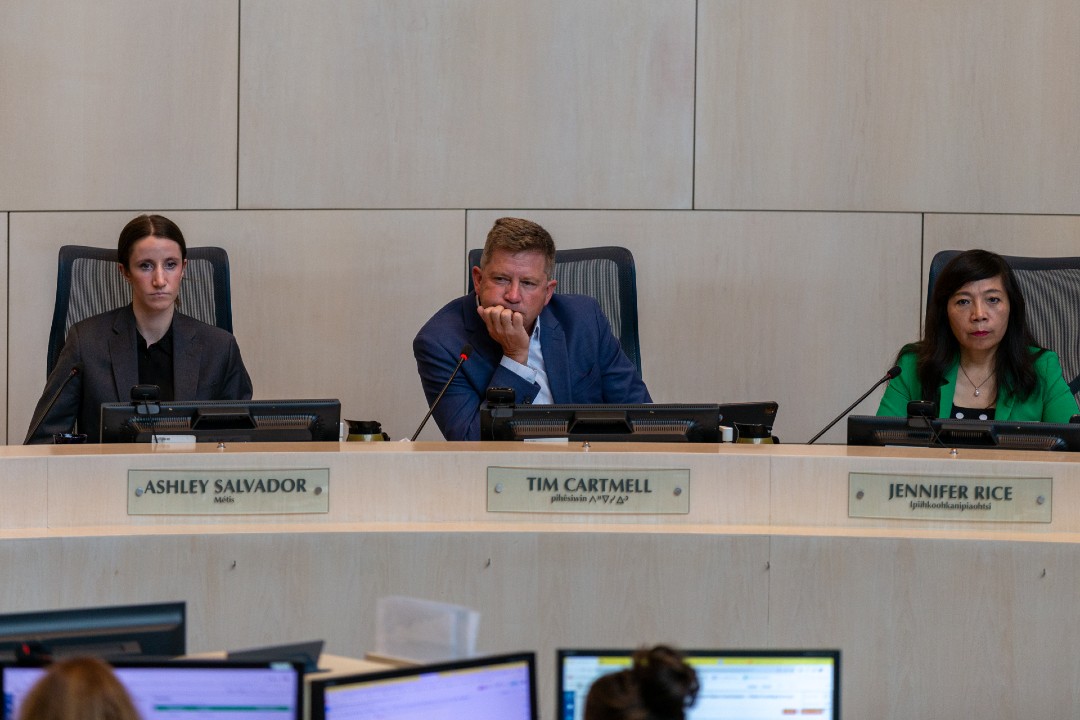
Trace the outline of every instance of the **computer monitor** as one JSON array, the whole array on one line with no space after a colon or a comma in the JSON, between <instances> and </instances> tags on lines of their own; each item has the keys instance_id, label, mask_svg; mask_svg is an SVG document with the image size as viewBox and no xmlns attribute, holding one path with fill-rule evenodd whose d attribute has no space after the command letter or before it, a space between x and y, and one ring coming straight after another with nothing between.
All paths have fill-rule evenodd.
<instances>
[{"instance_id":1,"label":"computer monitor","mask_svg":"<svg viewBox=\"0 0 1080 720\"><path fill-rule=\"evenodd\" d=\"M153 442L155 438L167 441L230 442L283 442L338 441L340 433L340 401L335 399L205 401L145 403L106 403L101 406L101 443Z\"/></svg>"},{"instance_id":2,"label":"computer monitor","mask_svg":"<svg viewBox=\"0 0 1080 720\"><path fill-rule=\"evenodd\" d=\"M565 439L572 441L609 442L720 442L720 410L717 404L596 404L592 405L556 404L546 405L514 404L498 405L485 402L481 407L481 440L504 440Z\"/></svg>"},{"instance_id":3,"label":"computer monitor","mask_svg":"<svg viewBox=\"0 0 1080 720\"><path fill-rule=\"evenodd\" d=\"M279 661L296 662L300 663L306 673L320 672L318 662L323 650L324 640L315 640L284 644L258 647L227 652L226 659L237 661L256 661L260 662Z\"/></svg>"},{"instance_id":4,"label":"computer monitor","mask_svg":"<svg viewBox=\"0 0 1080 720\"><path fill-rule=\"evenodd\" d=\"M34 643L34 652L60 658L73 655L93 655L109 659L145 656L172 657L183 655L186 650L186 602L170 602L164 603L38 611L0 615L0 661L15 661L17 647L26 643Z\"/></svg>"},{"instance_id":5,"label":"computer monitor","mask_svg":"<svg viewBox=\"0 0 1080 720\"><path fill-rule=\"evenodd\" d=\"M788 717L813 717L825 720L840 720L840 652L836 650L682 650L685 659L696 671L700 687L695 704L687 712L687 720L769 720ZM582 720L586 696L593 682L599 677L631 667L633 651L628 649L604 650L580 649L557 650L558 720Z\"/></svg>"},{"instance_id":6,"label":"computer monitor","mask_svg":"<svg viewBox=\"0 0 1080 720\"><path fill-rule=\"evenodd\" d=\"M280 662L263 663L219 661L189 661L151 662L117 661L112 664L117 678L128 692L142 720L176 720L179 716L204 720L235 720L239 717L249 720L300 720L302 713L303 673L299 664ZM46 668L5 665L0 672L4 720L13 720L31 688L46 673Z\"/></svg>"},{"instance_id":7,"label":"computer monitor","mask_svg":"<svg viewBox=\"0 0 1080 720\"><path fill-rule=\"evenodd\" d=\"M311 720L536 720L535 653L520 653L454 661L344 677L311 680Z\"/></svg>"},{"instance_id":8,"label":"computer monitor","mask_svg":"<svg viewBox=\"0 0 1080 720\"><path fill-rule=\"evenodd\" d=\"M1061 424L992 420L986 421L970 420L860 416L848 416L848 444L860 446L895 446L1058 451L1080 451L1080 424Z\"/></svg>"}]
</instances>

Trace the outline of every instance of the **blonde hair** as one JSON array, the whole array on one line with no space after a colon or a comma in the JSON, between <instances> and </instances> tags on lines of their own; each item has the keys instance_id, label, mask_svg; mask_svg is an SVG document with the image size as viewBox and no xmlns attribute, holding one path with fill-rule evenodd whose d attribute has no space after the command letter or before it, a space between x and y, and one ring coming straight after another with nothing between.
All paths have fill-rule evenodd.
<instances>
[{"instance_id":1,"label":"blonde hair","mask_svg":"<svg viewBox=\"0 0 1080 720\"><path fill-rule=\"evenodd\" d=\"M552 237L543 227L531 221L519 218L505 217L497 219L488 234L482 254L480 264L481 270L486 266L495 250L503 250L513 254L524 252L539 252L544 256L546 274L549 279L553 276L555 257L555 246Z\"/></svg>"},{"instance_id":2,"label":"blonde hair","mask_svg":"<svg viewBox=\"0 0 1080 720\"><path fill-rule=\"evenodd\" d=\"M19 710L18 720L139 720L139 716L127 692L107 664L100 660L86 657L66 660L54 663L28 693Z\"/></svg>"}]
</instances>

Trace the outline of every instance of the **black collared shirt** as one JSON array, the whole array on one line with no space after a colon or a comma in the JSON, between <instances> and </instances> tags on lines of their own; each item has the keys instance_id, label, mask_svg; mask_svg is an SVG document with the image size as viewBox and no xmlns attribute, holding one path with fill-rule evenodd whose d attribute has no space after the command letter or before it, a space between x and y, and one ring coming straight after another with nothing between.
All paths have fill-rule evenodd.
<instances>
[{"instance_id":1,"label":"black collared shirt","mask_svg":"<svg viewBox=\"0 0 1080 720\"><path fill-rule=\"evenodd\" d=\"M157 385L160 389L159 400L163 402L175 401L173 351L173 330L171 324L169 329L159 341L148 347L145 339L137 332L137 346L139 383Z\"/></svg>"}]
</instances>

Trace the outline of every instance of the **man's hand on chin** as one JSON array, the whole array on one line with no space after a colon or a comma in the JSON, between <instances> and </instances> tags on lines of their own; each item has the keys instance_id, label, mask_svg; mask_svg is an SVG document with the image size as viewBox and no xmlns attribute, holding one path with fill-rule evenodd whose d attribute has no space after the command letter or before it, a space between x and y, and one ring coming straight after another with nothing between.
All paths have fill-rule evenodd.
<instances>
[{"instance_id":1,"label":"man's hand on chin","mask_svg":"<svg viewBox=\"0 0 1080 720\"><path fill-rule=\"evenodd\" d=\"M530 334L525 327L525 319L522 313L498 305L489 307L477 307L478 313L484 322L491 337L502 347L504 355L522 364L527 364L530 338Z\"/></svg>"}]
</instances>

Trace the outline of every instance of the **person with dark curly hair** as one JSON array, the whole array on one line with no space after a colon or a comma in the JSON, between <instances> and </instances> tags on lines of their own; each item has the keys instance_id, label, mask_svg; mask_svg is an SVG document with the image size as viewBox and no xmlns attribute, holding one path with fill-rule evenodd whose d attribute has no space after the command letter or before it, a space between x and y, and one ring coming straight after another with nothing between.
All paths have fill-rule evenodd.
<instances>
[{"instance_id":1,"label":"person with dark curly hair","mask_svg":"<svg viewBox=\"0 0 1080 720\"><path fill-rule=\"evenodd\" d=\"M919 400L937 403L939 418L1065 423L1080 410L1065 380L1058 355L1037 345L1028 329L1025 300L1008 264L1000 255L979 249L962 252L946 264L935 283L928 303L922 340L902 348L896 360L902 372L888 384L877 412L879 416L907 417L907 402Z\"/></svg>"},{"instance_id":2,"label":"person with dark curly hair","mask_svg":"<svg viewBox=\"0 0 1080 720\"><path fill-rule=\"evenodd\" d=\"M694 669L683 660L681 654L671 647L660 645L649 649L638 650L634 654L631 668L597 678L590 689L585 702L584 720L685 720L686 710L694 704L700 686Z\"/></svg>"}]
</instances>

